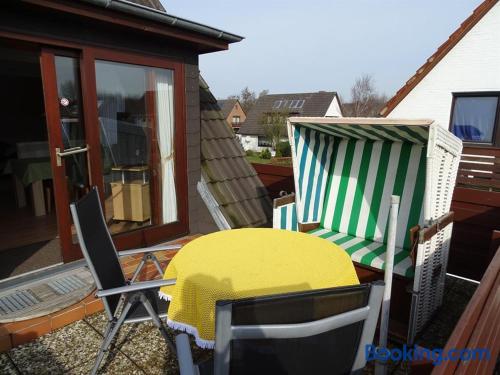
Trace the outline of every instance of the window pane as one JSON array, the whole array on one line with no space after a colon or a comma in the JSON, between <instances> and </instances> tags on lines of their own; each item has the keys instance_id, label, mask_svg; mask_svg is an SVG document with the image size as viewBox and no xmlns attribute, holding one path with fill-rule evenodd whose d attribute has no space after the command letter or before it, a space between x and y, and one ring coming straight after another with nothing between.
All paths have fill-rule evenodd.
<instances>
[{"instance_id":1,"label":"window pane","mask_svg":"<svg viewBox=\"0 0 500 375\"><path fill-rule=\"evenodd\" d=\"M106 218L113 233L131 230L147 225L166 223L177 220L177 209L174 179L174 157L173 136L174 132L173 87L173 74L170 70L104 61L96 61L97 100L100 130L103 175L106 200L105 204ZM155 182L159 185L157 189L152 189Z\"/></svg>"},{"instance_id":2,"label":"window pane","mask_svg":"<svg viewBox=\"0 0 500 375\"><path fill-rule=\"evenodd\" d=\"M475 142L492 143L493 132L494 128L497 109L498 97L457 97L455 100L452 122L452 132L461 139L465 141Z\"/></svg>"}]
</instances>

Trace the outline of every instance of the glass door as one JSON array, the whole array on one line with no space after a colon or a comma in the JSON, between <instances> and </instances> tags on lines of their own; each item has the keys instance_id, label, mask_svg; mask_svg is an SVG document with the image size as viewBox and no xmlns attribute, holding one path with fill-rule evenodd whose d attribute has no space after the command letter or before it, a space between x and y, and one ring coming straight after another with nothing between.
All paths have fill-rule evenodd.
<instances>
[{"instance_id":1,"label":"glass door","mask_svg":"<svg viewBox=\"0 0 500 375\"><path fill-rule=\"evenodd\" d=\"M42 73L49 140L49 145L53 175L54 192L57 217L63 260L66 262L81 258L69 210L70 202L76 200L88 192L91 182L89 178L89 161L88 154L90 147L87 140L83 112L83 105L81 85L80 60L78 55L70 52L60 51L43 50L41 55Z\"/></svg>"},{"instance_id":2,"label":"glass door","mask_svg":"<svg viewBox=\"0 0 500 375\"><path fill-rule=\"evenodd\" d=\"M111 233L117 235L116 240L120 246L120 238L131 238L140 236L146 244L153 243L177 233L182 234L178 227L182 227L182 209L185 203L179 195L185 193L180 188L186 171L179 167L184 150L178 148L176 140L182 128L177 126L176 104L181 98L176 96L177 82L174 68L135 64L133 58L122 61L110 60L96 56L94 60L97 111L100 145L100 167L102 171L102 180L105 216Z\"/></svg>"}]
</instances>

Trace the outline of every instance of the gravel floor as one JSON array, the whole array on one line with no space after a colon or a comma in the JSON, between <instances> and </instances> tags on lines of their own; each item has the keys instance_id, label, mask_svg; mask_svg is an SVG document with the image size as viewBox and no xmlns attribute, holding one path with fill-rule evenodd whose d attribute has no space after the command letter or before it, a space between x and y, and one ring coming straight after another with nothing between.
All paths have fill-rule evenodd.
<instances>
[{"instance_id":1,"label":"gravel floor","mask_svg":"<svg viewBox=\"0 0 500 375\"><path fill-rule=\"evenodd\" d=\"M14 348L8 352L0 354L0 374L88 374L93 365L95 356L101 342L106 320L104 313L98 313L42 337L32 342ZM178 374L176 358L169 351L158 330L150 323L124 325L120 332L114 349L101 366L100 374ZM446 291L442 307L417 341L420 345L430 348L443 347L475 289L476 285L462 280L446 278ZM390 374L407 374L403 364L390 364ZM210 351L201 350L193 345L193 354L196 360L210 356ZM372 369L368 367L366 373L372 373Z\"/></svg>"}]
</instances>

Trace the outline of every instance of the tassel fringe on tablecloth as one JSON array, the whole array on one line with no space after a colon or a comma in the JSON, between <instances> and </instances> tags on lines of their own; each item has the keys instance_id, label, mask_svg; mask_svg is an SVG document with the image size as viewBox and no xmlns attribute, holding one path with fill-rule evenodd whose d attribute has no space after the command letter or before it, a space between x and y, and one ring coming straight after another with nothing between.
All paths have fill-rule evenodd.
<instances>
[{"instance_id":1,"label":"tassel fringe on tablecloth","mask_svg":"<svg viewBox=\"0 0 500 375\"><path fill-rule=\"evenodd\" d=\"M195 341L197 346L203 349L214 349L215 345L215 340L208 340L200 338L197 328L185 323L174 321L167 317L167 325L171 328L175 330L179 330L187 333L195 337ZM159 297L167 301L171 301L172 297L160 291L159 293Z\"/></svg>"}]
</instances>

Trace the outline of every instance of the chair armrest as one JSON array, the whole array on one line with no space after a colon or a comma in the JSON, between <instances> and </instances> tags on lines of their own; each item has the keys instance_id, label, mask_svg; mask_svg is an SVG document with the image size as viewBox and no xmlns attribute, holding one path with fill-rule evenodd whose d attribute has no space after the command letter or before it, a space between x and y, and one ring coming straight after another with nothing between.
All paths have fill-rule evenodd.
<instances>
[{"instance_id":1,"label":"chair armrest","mask_svg":"<svg viewBox=\"0 0 500 375\"><path fill-rule=\"evenodd\" d=\"M423 243L431 239L435 235L447 226L453 222L454 216L454 212L450 211L439 218L433 222L433 224L428 227L422 229L419 233L419 243Z\"/></svg>"},{"instance_id":2,"label":"chair armrest","mask_svg":"<svg viewBox=\"0 0 500 375\"><path fill-rule=\"evenodd\" d=\"M171 285L175 285L177 279L170 279L164 280L155 280L140 282L133 283L129 285L124 286L105 290L100 290L95 293L97 298L120 294L133 292L138 291L151 289Z\"/></svg>"},{"instance_id":3,"label":"chair armrest","mask_svg":"<svg viewBox=\"0 0 500 375\"><path fill-rule=\"evenodd\" d=\"M177 357L179 365L179 369L180 375L196 375L197 371L195 370L195 366L193 362L191 350L188 336L184 333L176 336L175 339L177 353Z\"/></svg>"},{"instance_id":4,"label":"chair armrest","mask_svg":"<svg viewBox=\"0 0 500 375\"><path fill-rule=\"evenodd\" d=\"M306 233L312 230L319 228L320 224L319 222L314 222L316 223L298 223L298 231L301 232Z\"/></svg>"},{"instance_id":5,"label":"chair armrest","mask_svg":"<svg viewBox=\"0 0 500 375\"><path fill-rule=\"evenodd\" d=\"M295 193L292 193L282 197L276 198L273 201L273 208L275 208L275 209L281 206L293 203L295 203Z\"/></svg>"},{"instance_id":6,"label":"chair armrest","mask_svg":"<svg viewBox=\"0 0 500 375\"><path fill-rule=\"evenodd\" d=\"M143 248L132 249L120 251L118 254L119 257L143 253L147 253L161 251L174 250L178 250L182 248L182 245L176 245L178 244L174 245L160 245Z\"/></svg>"}]
</instances>

